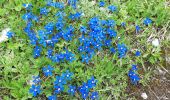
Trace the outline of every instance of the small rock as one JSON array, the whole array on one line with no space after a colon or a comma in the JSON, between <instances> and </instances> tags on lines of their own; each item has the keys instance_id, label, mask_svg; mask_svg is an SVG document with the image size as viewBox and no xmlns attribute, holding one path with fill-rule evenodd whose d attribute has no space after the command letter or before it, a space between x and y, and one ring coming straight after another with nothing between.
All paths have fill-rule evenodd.
<instances>
[{"instance_id":1,"label":"small rock","mask_svg":"<svg viewBox=\"0 0 170 100\"><path fill-rule=\"evenodd\" d=\"M2 31L0 34L0 43L8 40L7 32L10 31L10 28L6 28L3 30Z\"/></svg>"},{"instance_id":2,"label":"small rock","mask_svg":"<svg viewBox=\"0 0 170 100\"><path fill-rule=\"evenodd\" d=\"M34 85L34 84L33 80L29 80L28 83L30 85Z\"/></svg>"},{"instance_id":3,"label":"small rock","mask_svg":"<svg viewBox=\"0 0 170 100\"><path fill-rule=\"evenodd\" d=\"M107 11L107 9L103 7L100 7L99 10L105 12Z\"/></svg>"},{"instance_id":4,"label":"small rock","mask_svg":"<svg viewBox=\"0 0 170 100\"><path fill-rule=\"evenodd\" d=\"M91 4L94 5L97 3L95 1L91 1Z\"/></svg>"},{"instance_id":5,"label":"small rock","mask_svg":"<svg viewBox=\"0 0 170 100\"><path fill-rule=\"evenodd\" d=\"M152 41L152 45L156 47L159 46L159 40L157 38Z\"/></svg>"},{"instance_id":6,"label":"small rock","mask_svg":"<svg viewBox=\"0 0 170 100\"><path fill-rule=\"evenodd\" d=\"M148 97L146 93L142 93L141 96L143 99L147 99Z\"/></svg>"}]
</instances>

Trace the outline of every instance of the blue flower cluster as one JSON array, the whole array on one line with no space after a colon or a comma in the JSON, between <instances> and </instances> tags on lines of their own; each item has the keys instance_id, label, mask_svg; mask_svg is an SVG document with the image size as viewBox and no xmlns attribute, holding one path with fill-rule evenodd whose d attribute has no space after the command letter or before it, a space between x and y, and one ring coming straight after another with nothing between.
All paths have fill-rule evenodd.
<instances>
[{"instance_id":1,"label":"blue flower cluster","mask_svg":"<svg viewBox=\"0 0 170 100\"><path fill-rule=\"evenodd\" d=\"M140 78L136 72L138 70L137 65L132 65L132 67L128 74L128 75L130 79L132 84L136 85L140 80Z\"/></svg>"},{"instance_id":2,"label":"blue flower cluster","mask_svg":"<svg viewBox=\"0 0 170 100\"><path fill-rule=\"evenodd\" d=\"M66 82L69 81L72 79L73 73L72 73L67 70L64 74L63 72L61 76L56 76L56 79L54 83L54 87L55 91L54 92L55 94L59 94L60 92L64 90L64 85L68 83Z\"/></svg>"},{"instance_id":3,"label":"blue flower cluster","mask_svg":"<svg viewBox=\"0 0 170 100\"><path fill-rule=\"evenodd\" d=\"M53 61L58 63L61 62L66 61L64 60L71 62L74 60L75 60L74 55L73 53L67 50L66 53L60 53L54 54L53 51L54 45L59 42L59 40L63 39L66 41L71 41L73 36L74 36L73 33L75 29L74 28L72 25L66 25L64 20L65 14L64 12L60 11L57 12L56 17L59 19L55 22L57 23L51 22L47 23L44 27L45 28L37 31L36 32L33 28L33 21L39 22L39 21L41 17L38 17L33 14L31 8L32 10L32 5L30 4L24 4L23 6L26 8L27 12L27 13L22 16L23 20L26 21L27 25L24 29L25 33L28 35L30 42L31 45L35 46L34 53L34 58L40 57L40 56L42 52L42 46L48 48L50 47L51 48L47 50L47 57L51 59ZM59 2L55 2L49 1L47 3L48 6L52 6L56 8L63 9L64 7L63 3ZM40 8L40 15L48 15L49 11L46 7L42 7L44 8ZM72 16L71 20L79 19L81 15L81 13L77 12L76 14L72 14L69 16ZM55 32L57 29L57 33L54 34L54 30Z\"/></svg>"},{"instance_id":4,"label":"blue flower cluster","mask_svg":"<svg viewBox=\"0 0 170 100\"><path fill-rule=\"evenodd\" d=\"M33 82L31 87L29 91L34 97L41 93L41 86L37 84L41 83L41 80L39 76L33 76L33 78L32 82Z\"/></svg>"},{"instance_id":5,"label":"blue flower cluster","mask_svg":"<svg viewBox=\"0 0 170 100\"><path fill-rule=\"evenodd\" d=\"M126 48L125 44L119 44L117 45L119 56L120 58L124 57L127 51L127 46Z\"/></svg>"},{"instance_id":6,"label":"blue flower cluster","mask_svg":"<svg viewBox=\"0 0 170 100\"><path fill-rule=\"evenodd\" d=\"M92 75L91 79L89 79L86 83L82 83L84 84L78 88L79 92L80 92L83 99L87 99L87 98L89 95L90 89L94 88L96 86L97 82L97 81ZM91 96L91 99L93 100L97 100L98 98L98 93L97 92L93 92Z\"/></svg>"},{"instance_id":7,"label":"blue flower cluster","mask_svg":"<svg viewBox=\"0 0 170 100\"><path fill-rule=\"evenodd\" d=\"M52 61L57 63L66 61L71 62L75 60L75 56L72 52L66 51L66 53L61 53L53 55L54 56L50 55L52 56L51 59Z\"/></svg>"},{"instance_id":8,"label":"blue flower cluster","mask_svg":"<svg viewBox=\"0 0 170 100\"><path fill-rule=\"evenodd\" d=\"M56 100L57 98L57 96L56 95L62 92L64 92L65 86L68 82L69 81L73 80L72 79L73 73L72 73L67 70L66 72L62 73L62 75L60 76L56 76L56 80L54 82L54 93L53 95L48 97L48 100L52 100L54 99ZM77 88L75 88L77 87L73 85L69 85L67 92L72 96L74 96L77 90L79 91L82 97L82 99L86 99L90 93L90 89L94 88L96 85L97 81L94 77L90 77L92 78L88 80L87 83L83 83L83 85ZM98 100L99 96L98 97L98 92L92 92L91 95L90 99L91 98L93 100Z\"/></svg>"},{"instance_id":9,"label":"blue flower cluster","mask_svg":"<svg viewBox=\"0 0 170 100\"><path fill-rule=\"evenodd\" d=\"M26 26L24 29L24 31L29 38L30 43L34 48L34 58L40 57L44 53L42 49L47 49L46 55L49 59L55 63L72 62L76 60L75 54L76 50L74 53L68 50L64 47L63 48L64 51L56 50L55 45L63 41L68 42L72 41L78 35L78 42L76 46L79 54L82 57L80 58L83 63L89 64L90 61L97 52L101 52L102 50L109 49L112 54L116 53L120 59L126 56L128 50L127 46L123 43L119 41L122 38L118 38L116 28L115 29L116 23L113 19L101 19L98 17L92 17L86 24L88 25L82 25L78 28L74 26L76 21L80 21L82 15L81 11L72 12L69 14L65 14L65 4L62 2L53 2L53 0L47 0L47 5L44 7L39 9L39 16L34 15L32 11L32 4L23 4L24 8L26 9L26 13L21 18L26 22ZM66 92L64 90L68 88L67 93L73 96L77 93L80 93L82 99L87 99L89 96L93 100L98 100L99 96L98 92L93 92L93 88L97 85L97 80L93 77L83 84L77 88L76 84L72 85L67 85L72 79L73 74L67 70L60 76L56 76L54 83L54 91L51 96L48 97L49 100L57 100L57 94L62 92ZM35 24L39 24L42 20L41 21L42 16L48 16L50 12L49 7L53 7L57 9L56 11L55 18L52 22L46 22L42 29L37 30L33 29ZM35 83L30 87L30 92L34 97L41 93L41 85L40 87L41 80L39 76L35 76L33 82ZM136 74L137 69L136 65L132 65L132 67L128 74L132 83L133 84L137 84L140 79L137 73ZM42 71L45 77L53 76L54 68L49 65L42 68ZM78 0L68 0L68 5L72 6L75 10L77 7ZM111 13L115 12L119 9L115 6L111 5L107 7ZM146 18L142 23L147 26L152 23L152 19ZM135 26L136 33L139 33L141 29L139 25ZM100 0L99 7L105 7L105 2ZM126 23L122 21L121 26L126 29ZM140 51L135 52L136 57L141 55ZM7 36L10 38L14 34L9 32ZM82 34L74 34L79 31ZM113 40L116 40L116 43L113 43Z\"/></svg>"},{"instance_id":10,"label":"blue flower cluster","mask_svg":"<svg viewBox=\"0 0 170 100\"><path fill-rule=\"evenodd\" d=\"M115 53L115 48L114 48L112 43L112 39L116 38L117 34L117 33L114 29L114 27L116 24L114 20L100 20L98 17L94 17L90 19L88 23L89 31L85 26L81 26L80 29L80 31L82 34L80 38L79 39L80 46L78 48L79 53L80 53L82 58L82 62L87 63L89 63L89 60L95 55L97 51L100 51L104 49L102 48L110 48L111 53ZM127 51L127 46L126 48L125 44L119 44L117 45L119 56L120 58L124 57Z\"/></svg>"}]
</instances>

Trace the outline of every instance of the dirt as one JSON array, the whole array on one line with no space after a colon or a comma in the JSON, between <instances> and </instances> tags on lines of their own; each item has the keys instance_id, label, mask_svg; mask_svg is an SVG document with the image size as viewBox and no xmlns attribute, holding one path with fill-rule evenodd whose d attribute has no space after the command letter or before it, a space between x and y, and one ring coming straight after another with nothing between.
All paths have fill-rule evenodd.
<instances>
[{"instance_id":1,"label":"dirt","mask_svg":"<svg viewBox=\"0 0 170 100\"><path fill-rule=\"evenodd\" d=\"M146 100L170 100L170 48L166 49L164 54L163 56L165 60L164 65L163 63L164 67L156 68L155 72L154 70L154 74L150 79L150 83L145 86L144 86L141 84L139 84L135 86L131 86L130 82L129 85L129 87L127 89L127 93L130 94L129 98L134 97L138 100L144 100L141 96L142 93L146 93L148 97ZM127 99L130 100L132 99Z\"/></svg>"}]
</instances>

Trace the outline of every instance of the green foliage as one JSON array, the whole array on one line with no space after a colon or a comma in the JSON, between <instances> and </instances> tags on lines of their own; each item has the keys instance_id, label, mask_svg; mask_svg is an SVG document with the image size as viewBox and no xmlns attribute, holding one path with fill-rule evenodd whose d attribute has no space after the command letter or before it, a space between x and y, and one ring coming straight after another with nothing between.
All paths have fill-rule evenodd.
<instances>
[{"instance_id":1,"label":"green foliage","mask_svg":"<svg viewBox=\"0 0 170 100\"><path fill-rule=\"evenodd\" d=\"M75 61L72 63L68 63L56 64L52 62L44 56L41 57L35 60L32 53L33 49L28 43L29 42L27 37L23 31L23 27L26 23L22 21L21 17L24 13L24 10L22 6L23 3L32 3L34 6L33 13L39 13L39 7L44 6L45 4L44 0L38 0L38 2L35 0L0 0L0 30L2 30L6 27L10 27L16 34L15 38L6 42L0 44L0 84L0 97L5 100L14 99L19 99L24 100L32 97L29 93L29 81L33 75L37 75L41 72L41 68L49 64L55 67L55 74L60 74L67 69L75 73L74 78L72 79L76 80L77 84L81 84L83 81L87 81L93 74L98 81L98 85L95 89L100 93L101 100L110 99L108 100L126 98L127 94L125 94L126 89L129 85L128 86L129 80L127 74L132 64L136 63L141 71L141 77L142 79L140 83L146 85L151 75L151 71L143 71L143 68L153 67L157 64L162 64L163 57L162 56L161 47L168 44L167 40L162 41L164 44L157 48L152 46L150 41L147 41L149 37L154 34L154 37L160 37L160 34L157 34L156 27L164 28L164 25L168 23L170 16L170 7L165 4L166 0L122 0L124 1L116 0L109 0L118 7L118 12L110 14L106 7L104 8L99 8L97 4L93 5L92 1L86 0L81 0L79 5L78 10L84 12L84 17L81 22L75 25L75 27L79 27L81 25L85 25L89 18L93 16L99 16L103 19L114 19L119 26L122 22L126 22L126 29L120 29L120 27L115 27L118 32L118 36L123 36L120 38L123 38L121 42L125 42L131 50L129 50L127 57L124 59L118 59L117 54L112 55L112 56L108 53L103 52L99 52L92 60L92 64L85 65L79 61ZM62 47L67 46L69 50L75 50L76 40L75 40L70 43L67 43L63 41L56 45L56 46L60 52ZM52 88L51 83L55 80L51 76L43 85L49 88L42 92L47 96L51 95L51 90ZM142 26L142 20L146 17L150 17L154 22L153 26L146 27L146 26ZM140 49L142 56L137 59L134 57L135 49ZM135 33L134 25L141 25L142 32L138 34ZM51 21L54 19L46 19L46 21L36 28L40 29L42 25L49 21ZM71 8L67 8L66 12L70 13ZM60 96L66 99L70 98L66 95L64 96ZM106 1L106 5L110 5L110 3ZM77 59L81 55L76 55ZM53 13L56 11L52 9ZM53 16L52 13L49 18ZM77 35L80 33L76 33Z\"/></svg>"}]
</instances>

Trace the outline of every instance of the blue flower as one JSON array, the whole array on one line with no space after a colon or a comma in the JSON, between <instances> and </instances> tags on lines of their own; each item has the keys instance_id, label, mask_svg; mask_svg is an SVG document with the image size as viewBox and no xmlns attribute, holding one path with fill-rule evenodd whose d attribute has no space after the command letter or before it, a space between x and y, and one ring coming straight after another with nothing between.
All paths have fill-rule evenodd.
<instances>
[{"instance_id":1,"label":"blue flower","mask_svg":"<svg viewBox=\"0 0 170 100\"><path fill-rule=\"evenodd\" d=\"M111 49L110 47L110 52L113 53L117 52L116 51L114 47L112 47Z\"/></svg>"},{"instance_id":2,"label":"blue flower","mask_svg":"<svg viewBox=\"0 0 170 100\"><path fill-rule=\"evenodd\" d=\"M131 70L133 71L137 71L138 68L136 67L138 66L133 64Z\"/></svg>"},{"instance_id":3,"label":"blue flower","mask_svg":"<svg viewBox=\"0 0 170 100\"><path fill-rule=\"evenodd\" d=\"M24 21L28 21L28 20L32 19L32 13L30 11L29 13L25 13L22 17L22 18Z\"/></svg>"},{"instance_id":4,"label":"blue flower","mask_svg":"<svg viewBox=\"0 0 170 100\"><path fill-rule=\"evenodd\" d=\"M70 62L73 62L75 59L75 54L74 54L71 52L67 51L65 55L66 60Z\"/></svg>"},{"instance_id":5,"label":"blue flower","mask_svg":"<svg viewBox=\"0 0 170 100\"><path fill-rule=\"evenodd\" d=\"M115 12L117 9L117 7L113 5L111 5L107 8L112 12Z\"/></svg>"},{"instance_id":6,"label":"blue flower","mask_svg":"<svg viewBox=\"0 0 170 100\"><path fill-rule=\"evenodd\" d=\"M90 45L95 45L95 41L94 38L86 38L85 40L87 45L92 46Z\"/></svg>"},{"instance_id":7,"label":"blue flower","mask_svg":"<svg viewBox=\"0 0 170 100\"><path fill-rule=\"evenodd\" d=\"M104 1L100 1L99 3L99 7L104 7L105 3Z\"/></svg>"},{"instance_id":8,"label":"blue flower","mask_svg":"<svg viewBox=\"0 0 170 100\"><path fill-rule=\"evenodd\" d=\"M75 10L76 8L77 4L76 6L77 3L77 0L68 0L68 4L71 5Z\"/></svg>"},{"instance_id":9,"label":"blue flower","mask_svg":"<svg viewBox=\"0 0 170 100\"><path fill-rule=\"evenodd\" d=\"M75 95L76 90L76 86L74 86L70 85L69 88L68 93L73 96L74 95Z\"/></svg>"},{"instance_id":10,"label":"blue flower","mask_svg":"<svg viewBox=\"0 0 170 100\"><path fill-rule=\"evenodd\" d=\"M33 80L34 84L37 84L41 82L41 80L39 76L33 76Z\"/></svg>"},{"instance_id":11,"label":"blue flower","mask_svg":"<svg viewBox=\"0 0 170 100\"><path fill-rule=\"evenodd\" d=\"M30 32L30 33L27 34L30 40L30 44L35 45L36 45L38 38L37 38L35 33ZM36 54L35 55L36 57Z\"/></svg>"},{"instance_id":12,"label":"blue flower","mask_svg":"<svg viewBox=\"0 0 170 100\"><path fill-rule=\"evenodd\" d=\"M79 20L82 14L80 12L76 12L75 14L70 13L69 18L69 19L74 20Z\"/></svg>"},{"instance_id":13,"label":"blue flower","mask_svg":"<svg viewBox=\"0 0 170 100\"><path fill-rule=\"evenodd\" d=\"M55 5L56 8L63 9L64 7L64 3L62 2L56 2Z\"/></svg>"},{"instance_id":14,"label":"blue flower","mask_svg":"<svg viewBox=\"0 0 170 100\"><path fill-rule=\"evenodd\" d=\"M57 43L61 37L60 33L55 34L54 37L53 35L51 40L55 43Z\"/></svg>"},{"instance_id":15,"label":"blue flower","mask_svg":"<svg viewBox=\"0 0 170 100\"><path fill-rule=\"evenodd\" d=\"M69 72L69 70L66 70L66 72L62 74L62 78L63 76L66 81L67 81L72 79L73 73Z\"/></svg>"},{"instance_id":16,"label":"blue flower","mask_svg":"<svg viewBox=\"0 0 170 100\"><path fill-rule=\"evenodd\" d=\"M93 30L94 26L98 26L99 24L99 18L98 17L94 17L90 19L88 23L90 27L91 30L92 28Z\"/></svg>"},{"instance_id":17,"label":"blue flower","mask_svg":"<svg viewBox=\"0 0 170 100\"><path fill-rule=\"evenodd\" d=\"M55 85L54 87L55 91L53 91L57 94L58 94L62 91L64 91L64 89L63 85Z\"/></svg>"},{"instance_id":18,"label":"blue flower","mask_svg":"<svg viewBox=\"0 0 170 100\"><path fill-rule=\"evenodd\" d=\"M47 52L47 57L51 59L52 58L53 50L52 49L48 49Z\"/></svg>"},{"instance_id":19,"label":"blue flower","mask_svg":"<svg viewBox=\"0 0 170 100\"><path fill-rule=\"evenodd\" d=\"M62 62L65 60L66 56L66 54L64 53L60 53L59 55L58 53L58 57L61 63Z\"/></svg>"},{"instance_id":20,"label":"blue flower","mask_svg":"<svg viewBox=\"0 0 170 100\"><path fill-rule=\"evenodd\" d=\"M134 71L130 70L128 74L129 78L130 76L131 83L136 85L140 80L140 78Z\"/></svg>"},{"instance_id":21,"label":"blue flower","mask_svg":"<svg viewBox=\"0 0 170 100\"><path fill-rule=\"evenodd\" d=\"M32 4L23 4L24 8L26 8L26 10L31 10L32 8Z\"/></svg>"},{"instance_id":22,"label":"blue flower","mask_svg":"<svg viewBox=\"0 0 170 100\"><path fill-rule=\"evenodd\" d=\"M78 88L78 90L81 94L82 98L85 99L88 97L90 89L94 88L96 86L97 80L95 79L94 78L92 75L91 79L88 80L87 83L83 83L83 85ZM93 94L95 94L94 92ZM97 96L97 95L96 94L96 96ZM95 97L95 96L94 95L94 97Z\"/></svg>"},{"instance_id":23,"label":"blue flower","mask_svg":"<svg viewBox=\"0 0 170 100\"><path fill-rule=\"evenodd\" d=\"M32 21L27 21L27 28L31 28L33 25Z\"/></svg>"},{"instance_id":24,"label":"blue flower","mask_svg":"<svg viewBox=\"0 0 170 100\"><path fill-rule=\"evenodd\" d=\"M130 71L129 70L128 75L130 79L132 84L136 85L140 80L140 78L136 72L134 71L137 71L137 66L136 65L132 65L132 67Z\"/></svg>"},{"instance_id":25,"label":"blue flower","mask_svg":"<svg viewBox=\"0 0 170 100\"><path fill-rule=\"evenodd\" d=\"M141 52L140 51L136 51L135 56L140 56L141 54Z\"/></svg>"},{"instance_id":26,"label":"blue flower","mask_svg":"<svg viewBox=\"0 0 170 100\"><path fill-rule=\"evenodd\" d=\"M66 13L62 11L59 11L54 15L60 18L64 18L62 17L66 16Z\"/></svg>"},{"instance_id":27,"label":"blue flower","mask_svg":"<svg viewBox=\"0 0 170 100\"><path fill-rule=\"evenodd\" d=\"M83 46L79 46L78 49L79 52L83 52L84 50Z\"/></svg>"},{"instance_id":28,"label":"blue flower","mask_svg":"<svg viewBox=\"0 0 170 100\"><path fill-rule=\"evenodd\" d=\"M60 61L59 56L58 58L59 54L54 54L56 55L52 56L51 60L54 62L59 63Z\"/></svg>"},{"instance_id":29,"label":"blue flower","mask_svg":"<svg viewBox=\"0 0 170 100\"><path fill-rule=\"evenodd\" d=\"M128 75L130 77L136 74L133 70L129 70Z\"/></svg>"},{"instance_id":30,"label":"blue flower","mask_svg":"<svg viewBox=\"0 0 170 100\"><path fill-rule=\"evenodd\" d=\"M39 84L38 86L32 85L29 91L34 97L41 93L41 89L40 91L41 86Z\"/></svg>"},{"instance_id":31,"label":"blue flower","mask_svg":"<svg viewBox=\"0 0 170 100\"><path fill-rule=\"evenodd\" d=\"M47 2L47 4L45 5L55 7L55 2L54 2L51 0L46 0Z\"/></svg>"},{"instance_id":32,"label":"blue flower","mask_svg":"<svg viewBox=\"0 0 170 100\"><path fill-rule=\"evenodd\" d=\"M34 15L32 15L32 20L38 22L39 22L39 17Z\"/></svg>"},{"instance_id":33,"label":"blue flower","mask_svg":"<svg viewBox=\"0 0 170 100\"><path fill-rule=\"evenodd\" d=\"M139 32L140 30L140 26L136 25L136 32Z\"/></svg>"},{"instance_id":34,"label":"blue flower","mask_svg":"<svg viewBox=\"0 0 170 100\"><path fill-rule=\"evenodd\" d=\"M83 45L84 51L85 52L90 52L91 51L90 44L87 43ZM83 56L82 55L82 57L83 57Z\"/></svg>"},{"instance_id":35,"label":"blue flower","mask_svg":"<svg viewBox=\"0 0 170 100\"><path fill-rule=\"evenodd\" d=\"M45 31L41 30L39 30L38 33L39 39L46 40L47 39L47 35Z\"/></svg>"},{"instance_id":36,"label":"blue flower","mask_svg":"<svg viewBox=\"0 0 170 100\"><path fill-rule=\"evenodd\" d=\"M135 74L131 76L131 80L132 84L136 84L135 85L140 81L140 77L136 74Z\"/></svg>"},{"instance_id":37,"label":"blue flower","mask_svg":"<svg viewBox=\"0 0 170 100\"><path fill-rule=\"evenodd\" d=\"M42 30L39 30L38 32L39 42L38 40L39 44L40 44L44 46L45 48L47 44L46 41L47 37L48 39L46 32Z\"/></svg>"},{"instance_id":38,"label":"blue flower","mask_svg":"<svg viewBox=\"0 0 170 100\"><path fill-rule=\"evenodd\" d=\"M116 31L115 31L111 29L107 29L107 32L111 38L114 37L118 36L117 35Z\"/></svg>"},{"instance_id":39,"label":"blue flower","mask_svg":"<svg viewBox=\"0 0 170 100\"><path fill-rule=\"evenodd\" d=\"M96 42L94 45L94 48L98 50L101 50L102 49L102 45L104 45L100 42Z\"/></svg>"},{"instance_id":40,"label":"blue flower","mask_svg":"<svg viewBox=\"0 0 170 100\"><path fill-rule=\"evenodd\" d=\"M111 44L112 40L108 39L110 40L105 40L105 45L109 47L111 46Z\"/></svg>"},{"instance_id":41,"label":"blue flower","mask_svg":"<svg viewBox=\"0 0 170 100\"><path fill-rule=\"evenodd\" d=\"M99 95L98 92L92 92L91 94L91 98L90 96L91 100L98 100L99 99Z\"/></svg>"},{"instance_id":42,"label":"blue flower","mask_svg":"<svg viewBox=\"0 0 170 100\"><path fill-rule=\"evenodd\" d=\"M52 96L48 96L48 100L57 100L57 99L56 95L50 95Z\"/></svg>"},{"instance_id":43,"label":"blue flower","mask_svg":"<svg viewBox=\"0 0 170 100\"><path fill-rule=\"evenodd\" d=\"M45 6L44 8L40 8L40 14L43 15L47 15L49 11Z\"/></svg>"},{"instance_id":44,"label":"blue flower","mask_svg":"<svg viewBox=\"0 0 170 100\"><path fill-rule=\"evenodd\" d=\"M86 100L89 94L89 92L83 92L81 93L82 99Z\"/></svg>"},{"instance_id":45,"label":"blue flower","mask_svg":"<svg viewBox=\"0 0 170 100\"><path fill-rule=\"evenodd\" d=\"M44 74L46 77L51 76L52 76L52 71L55 69L49 65L47 67L43 67L43 69L42 69Z\"/></svg>"},{"instance_id":46,"label":"blue flower","mask_svg":"<svg viewBox=\"0 0 170 100\"><path fill-rule=\"evenodd\" d=\"M14 35L14 33L10 31L8 31L6 35L7 35L8 38L12 38Z\"/></svg>"},{"instance_id":47,"label":"blue flower","mask_svg":"<svg viewBox=\"0 0 170 100\"><path fill-rule=\"evenodd\" d=\"M144 25L148 25L152 23L152 20L149 18L147 18L143 21Z\"/></svg>"},{"instance_id":48,"label":"blue flower","mask_svg":"<svg viewBox=\"0 0 170 100\"><path fill-rule=\"evenodd\" d=\"M87 55L82 55L82 62L87 63L88 64L90 59L92 59Z\"/></svg>"},{"instance_id":49,"label":"blue flower","mask_svg":"<svg viewBox=\"0 0 170 100\"><path fill-rule=\"evenodd\" d=\"M114 27L116 24L114 20L108 20L107 22L107 26L110 27Z\"/></svg>"},{"instance_id":50,"label":"blue flower","mask_svg":"<svg viewBox=\"0 0 170 100\"><path fill-rule=\"evenodd\" d=\"M39 42L39 44L43 45L45 48L47 45L46 40L41 39L37 42Z\"/></svg>"},{"instance_id":51,"label":"blue flower","mask_svg":"<svg viewBox=\"0 0 170 100\"><path fill-rule=\"evenodd\" d=\"M51 40L46 40L47 45L51 46L53 49L54 45L54 42Z\"/></svg>"},{"instance_id":52,"label":"blue flower","mask_svg":"<svg viewBox=\"0 0 170 100\"><path fill-rule=\"evenodd\" d=\"M79 92L82 94L83 92L87 92L85 93L89 92L89 88L87 84L88 83L83 83L83 85L78 88Z\"/></svg>"},{"instance_id":53,"label":"blue flower","mask_svg":"<svg viewBox=\"0 0 170 100\"><path fill-rule=\"evenodd\" d=\"M126 25L125 21L124 23L123 21L121 24L122 27L125 27Z\"/></svg>"},{"instance_id":54,"label":"blue flower","mask_svg":"<svg viewBox=\"0 0 170 100\"><path fill-rule=\"evenodd\" d=\"M96 86L97 81L94 77L93 75L91 78L91 80L90 78L87 82L89 88L92 88Z\"/></svg>"},{"instance_id":55,"label":"blue flower","mask_svg":"<svg viewBox=\"0 0 170 100\"><path fill-rule=\"evenodd\" d=\"M34 49L34 58L36 58L40 56L42 51L42 48L38 46L37 45Z\"/></svg>"},{"instance_id":56,"label":"blue flower","mask_svg":"<svg viewBox=\"0 0 170 100\"><path fill-rule=\"evenodd\" d=\"M56 25L57 30L62 30L62 29L64 26L64 22L62 21L58 21L57 20Z\"/></svg>"},{"instance_id":57,"label":"blue flower","mask_svg":"<svg viewBox=\"0 0 170 100\"><path fill-rule=\"evenodd\" d=\"M125 44L118 44L117 46L120 59L121 58L125 56L127 51L127 48Z\"/></svg>"},{"instance_id":58,"label":"blue flower","mask_svg":"<svg viewBox=\"0 0 170 100\"><path fill-rule=\"evenodd\" d=\"M85 26L81 26L80 29L81 34L82 33L86 33L87 32L87 28Z\"/></svg>"},{"instance_id":59,"label":"blue flower","mask_svg":"<svg viewBox=\"0 0 170 100\"><path fill-rule=\"evenodd\" d=\"M89 91L88 85L86 83L82 83L84 84L78 88L79 92L80 92L83 99L86 99L88 97Z\"/></svg>"},{"instance_id":60,"label":"blue flower","mask_svg":"<svg viewBox=\"0 0 170 100\"><path fill-rule=\"evenodd\" d=\"M79 42L83 44L84 43L86 42L86 39L84 35L83 35L79 38Z\"/></svg>"},{"instance_id":61,"label":"blue flower","mask_svg":"<svg viewBox=\"0 0 170 100\"><path fill-rule=\"evenodd\" d=\"M71 41L73 36L74 35L70 32L65 32L63 35L64 40L69 41Z\"/></svg>"},{"instance_id":62,"label":"blue flower","mask_svg":"<svg viewBox=\"0 0 170 100\"><path fill-rule=\"evenodd\" d=\"M69 41L71 41L73 36L74 28L75 27L70 26L65 30L63 31L62 36L64 39L64 40Z\"/></svg>"},{"instance_id":63,"label":"blue flower","mask_svg":"<svg viewBox=\"0 0 170 100\"><path fill-rule=\"evenodd\" d=\"M46 28L47 34L51 34L54 29L54 23L50 22L51 23L46 24L44 28L45 30Z\"/></svg>"},{"instance_id":64,"label":"blue flower","mask_svg":"<svg viewBox=\"0 0 170 100\"><path fill-rule=\"evenodd\" d=\"M66 81L64 77L62 76L56 76L56 81L55 79L54 85L62 85L66 84Z\"/></svg>"},{"instance_id":65,"label":"blue flower","mask_svg":"<svg viewBox=\"0 0 170 100\"><path fill-rule=\"evenodd\" d=\"M69 25L67 29L70 33L74 32L75 29L74 28L72 25Z\"/></svg>"}]
</instances>

